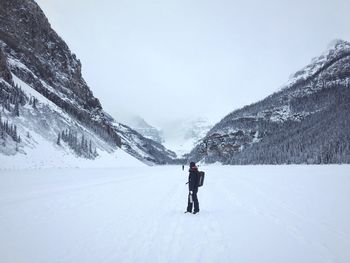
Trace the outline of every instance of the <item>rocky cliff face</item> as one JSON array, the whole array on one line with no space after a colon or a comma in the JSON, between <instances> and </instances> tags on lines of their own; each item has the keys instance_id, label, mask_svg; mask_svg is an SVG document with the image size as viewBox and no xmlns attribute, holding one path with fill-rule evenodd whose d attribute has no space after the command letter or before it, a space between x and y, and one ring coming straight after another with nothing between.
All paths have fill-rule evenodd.
<instances>
[{"instance_id":1,"label":"rocky cliff face","mask_svg":"<svg viewBox=\"0 0 350 263\"><path fill-rule=\"evenodd\" d=\"M219 162L226 164L255 164L262 163L266 164L285 163L331 163L350 162L350 123L348 118L350 111L350 45L347 41L338 40L331 43L327 51L304 68L293 75L287 84L279 91L261 101L230 113L211 129L208 133L192 151L188 158L197 161L201 160L208 163Z\"/></svg>"},{"instance_id":2,"label":"rocky cliff face","mask_svg":"<svg viewBox=\"0 0 350 263\"><path fill-rule=\"evenodd\" d=\"M4 53L3 53L1 49L0 50L0 78L4 79L6 82L11 83L12 81L12 76L8 66L6 57Z\"/></svg>"},{"instance_id":3,"label":"rocky cliff face","mask_svg":"<svg viewBox=\"0 0 350 263\"><path fill-rule=\"evenodd\" d=\"M50 108L58 116L55 120L67 118L71 121L70 125L58 126L50 132L55 135L66 129L77 130L80 126L84 127L85 133L90 132L94 134L112 147L121 147L138 159L145 161L143 156L147 156L147 163L163 163L172 161L172 157L166 149L159 147L158 143L149 140L131 129L127 130L133 134L135 141L125 140L126 134L125 128L121 131L119 126L103 109L98 99L94 95L84 80L81 73L81 63L71 52L66 44L51 27L43 12L34 0L0 0L0 102L3 107L3 116L8 121L16 123L16 119L11 112L23 112L29 104L33 109L33 100L36 112L26 112L27 122L33 123L38 112L43 115L45 110L41 107L37 107L36 102L50 104ZM24 124L22 128L18 127L20 133L28 133ZM43 137L55 141L52 135ZM20 148L25 147L24 142L18 143ZM17 94L24 93L20 100ZM60 110L69 116L60 115ZM41 118L49 120L47 116ZM13 93L9 91L12 86ZM41 133L45 135L44 129Z\"/></svg>"},{"instance_id":4,"label":"rocky cliff face","mask_svg":"<svg viewBox=\"0 0 350 263\"><path fill-rule=\"evenodd\" d=\"M18 73L21 71L20 67L16 62L16 58L32 72L38 78L49 85L54 88L54 92L63 99L68 98L73 99L76 104L87 110L101 110L101 105L97 98L96 99L82 77L81 72L81 64L74 54L72 54L66 44L51 27L47 19L41 9L34 1L22 0L13 0L9 1L3 0L0 3L0 17L1 21L0 34L0 39L4 42L2 46L6 53L10 55L10 65L12 70ZM45 87L36 87L39 88L45 89Z\"/></svg>"}]
</instances>

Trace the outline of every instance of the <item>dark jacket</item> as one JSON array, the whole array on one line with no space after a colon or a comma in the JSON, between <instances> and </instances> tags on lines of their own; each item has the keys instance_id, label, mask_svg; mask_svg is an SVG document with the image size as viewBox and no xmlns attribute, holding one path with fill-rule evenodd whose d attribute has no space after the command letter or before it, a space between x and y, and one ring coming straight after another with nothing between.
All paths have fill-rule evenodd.
<instances>
[{"instance_id":1,"label":"dark jacket","mask_svg":"<svg viewBox=\"0 0 350 263\"><path fill-rule=\"evenodd\" d=\"M193 167L189 169L189 180L188 178L189 186L189 191L197 192L198 191L199 177L198 173L198 169L197 167Z\"/></svg>"}]
</instances>

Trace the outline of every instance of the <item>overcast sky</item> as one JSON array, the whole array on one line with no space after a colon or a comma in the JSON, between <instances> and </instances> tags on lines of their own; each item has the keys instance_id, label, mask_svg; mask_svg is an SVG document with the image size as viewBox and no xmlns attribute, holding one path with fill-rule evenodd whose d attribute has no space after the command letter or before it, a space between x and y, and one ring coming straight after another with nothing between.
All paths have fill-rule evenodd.
<instances>
[{"instance_id":1,"label":"overcast sky","mask_svg":"<svg viewBox=\"0 0 350 263\"><path fill-rule=\"evenodd\" d=\"M304 66L326 49L329 42L336 38L350 40L350 0L263 0L201 0L197 1L181 0L37 0L47 16L52 26L62 37L82 62L83 76L106 110L118 118L118 112L127 111L139 114L152 124L156 124L168 119L186 117L204 117L215 123L233 110L261 99L275 91L288 80L290 75Z\"/></svg>"}]
</instances>

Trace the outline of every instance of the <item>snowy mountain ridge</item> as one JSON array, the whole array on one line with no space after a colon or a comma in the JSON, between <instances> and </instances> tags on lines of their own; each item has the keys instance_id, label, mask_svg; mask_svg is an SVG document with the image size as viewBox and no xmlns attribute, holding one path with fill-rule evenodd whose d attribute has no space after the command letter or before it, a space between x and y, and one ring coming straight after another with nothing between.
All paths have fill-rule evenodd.
<instances>
[{"instance_id":1,"label":"snowy mountain ridge","mask_svg":"<svg viewBox=\"0 0 350 263\"><path fill-rule=\"evenodd\" d=\"M163 141L160 129L157 128L148 123L145 119L138 115L129 113L124 113L123 116L117 115L119 116L116 116L118 122L126 125L130 127L139 133L146 138L150 139L156 142L161 144Z\"/></svg>"},{"instance_id":2,"label":"snowy mountain ridge","mask_svg":"<svg viewBox=\"0 0 350 263\"><path fill-rule=\"evenodd\" d=\"M137 132L128 127L117 124L111 116L104 111L98 99L93 94L83 78L81 72L81 63L71 52L66 44L51 27L40 7L32 0L5 0L0 2L0 102L2 119L0 156L7 155L27 154L30 147L41 148L32 141L23 139L35 134L50 141L52 147L68 154L69 149L73 150L75 157L79 156L94 159L103 152L112 154L121 148L134 157L149 164L157 164L172 163L174 154L158 143L144 137Z\"/></svg>"},{"instance_id":3,"label":"snowy mountain ridge","mask_svg":"<svg viewBox=\"0 0 350 263\"><path fill-rule=\"evenodd\" d=\"M119 117L118 121L125 124L140 133L146 138L153 140L164 145L168 149L176 153L177 158L181 158L190 151L201 138L203 138L212 127L208 120L201 118L194 118L196 117L188 118L167 120L159 121L156 127L150 124L144 119L138 115L129 113L124 113L124 116Z\"/></svg>"},{"instance_id":4,"label":"snowy mountain ridge","mask_svg":"<svg viewBox=\"0 0 350 263\"><path fill-rule=\"evenodd\" d=\"M188 159L210 163L219 162L226 164L253 164L262 163L267 164L290 163L335 163L350 162L350 125L348 117L350 113L350 43L339 40L333 42L322 56L315 59L308 65L296 73L282 89L256 103L244 107L229 114L213 127L188 155Z\"/></svg>"},{"instance_id":5,"label":"snowy mountain ridge","mask_svg":"<svg viewBox=\"0 0 350 263\"><path fill-rule=\"evenodd\" d=\"M282 88L287 89L294 85L295 85L299 82L307 81L309 79L313 77L317 74L323 69L335 62L339 59L346 56L350 55L350 43L346 41L339 39L335 39L329 43L326 49L321 56L313 58L310 64L293 74L288 81Z\"/></svg>"}]
</instances>

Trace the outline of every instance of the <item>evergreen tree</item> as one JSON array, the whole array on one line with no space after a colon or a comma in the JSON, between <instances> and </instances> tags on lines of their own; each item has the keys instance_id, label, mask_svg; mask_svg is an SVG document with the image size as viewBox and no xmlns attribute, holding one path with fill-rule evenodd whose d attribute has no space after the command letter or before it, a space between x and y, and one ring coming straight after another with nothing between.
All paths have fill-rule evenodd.
<instances>
[{"instance_id":1,"label":"evergreen tree","mask_svg":"<svg viewBox=\"0 0 350 263\"><path fill-rule=\"evenodd\" d=\"M57 145L61 145L61 137L60 133L58 133L57 144Z\"/></svg>"},{"instance_id":2,"label":"evergreen tree","mask_svg":"<svg viewBox=\"0 0 350 263\"><path fill-rule=\"evenodd\" d=\"M33 99L32 105L33 109L37 109L37 100L34 96Z\"/></svg>"},{"instance_id":3,"label":"evergreen tree","mask_svg":"<svg viewBox=\"0 0 350 263\"><path fill-rule=\"evenodd\" d=\"M91 140L87 140L84 134L81 135L81 137L79 136L77 132L70 130L66 129L68 130L64 130L57 136L63 141L68 144L69 147L79 156L90 159L93 159L98 156L96 149L93 152L93 147L92 142ZM78 137L79 137L81 138L79 140Z\"/></svg>"},{"instance_id":4,"label":"evergreen tree","mask_svg":"<svg viewBox=\"0 0 350 263\"><path fill-rule=\"evenodd\" d=\"M19 117L20 113L19 115L19 102L16 102L15 105L14 112L15 116Z\"/></svg>"}]
</instances>

